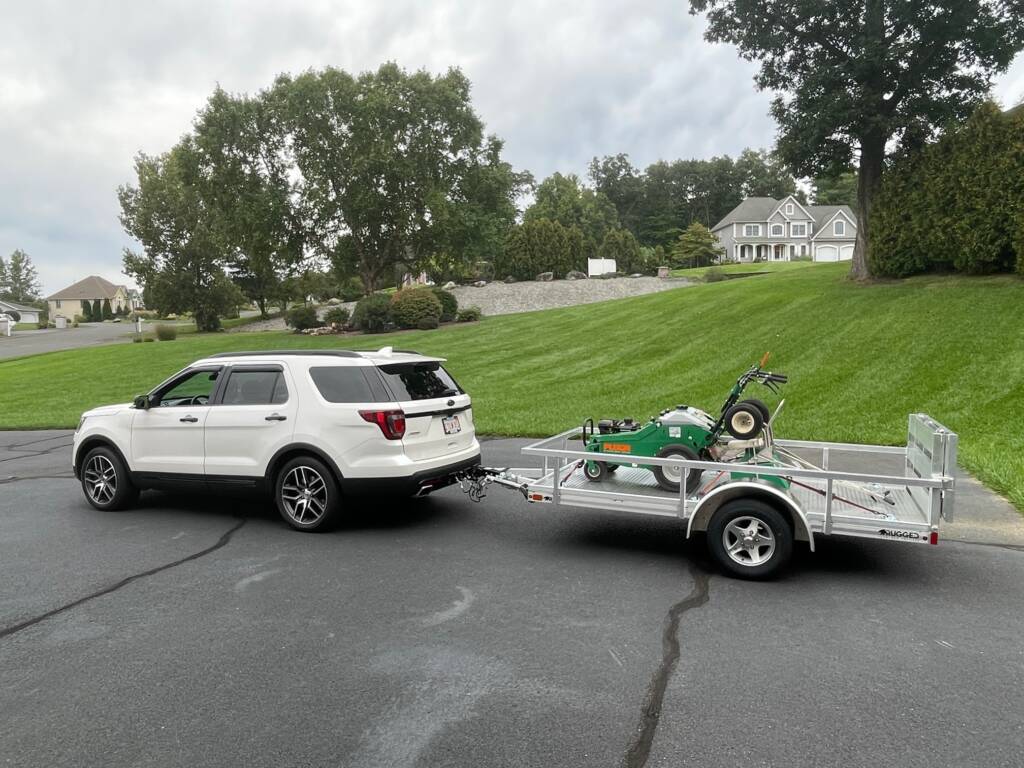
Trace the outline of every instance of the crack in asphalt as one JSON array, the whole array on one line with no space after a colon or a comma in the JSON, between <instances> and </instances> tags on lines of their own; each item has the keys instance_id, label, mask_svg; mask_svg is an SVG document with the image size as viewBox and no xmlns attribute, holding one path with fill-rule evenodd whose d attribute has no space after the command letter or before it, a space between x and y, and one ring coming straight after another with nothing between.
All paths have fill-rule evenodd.
<instances>
[{"instance_id":1,"label":"crack in asphalt","mask_svg":"<svg viewBox=\"0 0 1024 768\"><path fill-rule=\"evenodd\" d=\"M22 447L52 440L65 439L71 435L64 433L59 433L61 434L52 435L42 438L35 438L35 439L19 443L10 444L3 447L3 448L8 450L22 448Z\"/></svg>"},{"instance_id":2,"label":"crack in asphalt","mask_svg":"<svg viewBox=\"0 0 1024 768\"><path fill-rule=\"evenodd\" d=\"M129 576L115 583L54 609L6 628L0 630L0 639L4 638L99 597L109 594L122 588L133 582L176 567L205 556L225 546L231 539L235 533L245 525L246 519L241 519L221 536L219 540L211 546L182 558Z\"/></svg>"},{"instance_id":3,"label":"crack in asphalt","mask_svg":"<svg viewBox=\"0 0 1024 768\"><path fill-rule=\"evenodd\" d=\"M678 634L681 617L687 612L708 602L710 574L700 571L692 562L689 569L694 581L694 587L687 596L670 607L665 619L662 637L663 653L661 663L653 675L642 705L640 723L621 764L625 768L641 768L646 765L660 719L667 686L676 668L680 655L680 646Z\"/></svg>"},{"instance_id":4,"label":"crack in asphalt","mask_svg":"<svg viewBox=\"0 0 1024 768\"><path fill-rule=\"evenodd\" d=\"M0 478L0 485L4 485L19 482L43 479L75 479L72 474L67 474L63 475L38 475L20 476L14 475L4 478Z\"/></svg>"},{"instance_id":5,"label":"crack in asphalt","mask_svg":"<svg viewBox=\"0 0 1024 768\"><path fill-rule=\"evenodd\" d=\"M73 442L62 444L43 450L35 450L28 452L24 455L4 457L0 458L0 462L13 461L21 459L26 459L48 455L60 450L72 447ZM18 448L20 446L6 446L1 450L8 451ZM29 443L23 444L28 445Z\"/></svg>"}]
</instances>

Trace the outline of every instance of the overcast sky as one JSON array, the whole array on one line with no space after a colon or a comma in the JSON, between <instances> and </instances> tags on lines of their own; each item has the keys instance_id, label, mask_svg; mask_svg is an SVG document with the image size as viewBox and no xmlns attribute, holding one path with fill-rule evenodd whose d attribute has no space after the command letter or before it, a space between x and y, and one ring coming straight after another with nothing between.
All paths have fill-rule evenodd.
<instances>
[{"instance_id":1,"label":"overcast sky","mask_svg":"<svg viewBox=\"0 0 1024 768\"><path fill-rule=\"evenodd\" d=\"M2 4L0 22L0 255L21 247L33 257L47 294L91 273L121 282L121 250L130 243L117 222L116 186L132 181L132 159L136 152L160 153L188 130L193 117L217 83L232 92L259 90L278 73L332 65L358 73L392 59L407 69L461 67L473 84L473 103L489 129L506 140L506 157L518 168L530 170L539 180L554 171L584 173L591 156L626 152L640 168L659 158L733 156L745 147L771 147L775 129L767 114L770 95L754 91L752 64L739 60L733 48L702 41L703 21L688 14L685 0L579 0L575 2L452 0L370 2L317 0L158 1L82 0L73 3L38 1ZM1008 105L1024 99L1024 59L996 84L995 96Z\"/></svg>"}]
</instances>

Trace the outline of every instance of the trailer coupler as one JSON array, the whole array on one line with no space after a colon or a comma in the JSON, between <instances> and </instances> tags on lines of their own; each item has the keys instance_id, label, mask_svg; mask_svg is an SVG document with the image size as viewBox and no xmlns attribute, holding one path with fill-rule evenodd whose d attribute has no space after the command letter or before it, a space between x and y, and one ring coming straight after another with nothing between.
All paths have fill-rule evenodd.
<instances>
[{"instance_id":1,"label":"trailer coupler","mask_svg":"<svg viewBox=\"0 0 1024 768\"><path fill-rule=\"evenodd\" d=\"M505 487L517 490L527 499L527 483L521 478L509 472L508 468L498 468L486 467L478 465L458 472L455 476L463 492L467 494L472 501L479 502L486 496L486 487L492 483Z\"/></svg>"}]
</instances>

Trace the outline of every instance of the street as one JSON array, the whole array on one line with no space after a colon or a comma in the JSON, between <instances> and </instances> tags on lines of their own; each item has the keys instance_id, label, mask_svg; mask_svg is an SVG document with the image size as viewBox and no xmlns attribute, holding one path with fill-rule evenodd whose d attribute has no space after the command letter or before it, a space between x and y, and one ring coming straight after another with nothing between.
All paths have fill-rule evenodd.
<instances>
[{"instance_id":1,"label":"street","mask_svg":"<svg viewBox=\"0 0 1024 768\"><path fill-rule=\"evenodd\" d=\"M709 562L702 537L689 541L678 522L531 506L514 492L494 487L479 505L453 487L425 499L354 503L349 522L328 534L300 534L286 527L270 503L145 493L136 510L102 514L87 505L70 471L70 432L0 432L0 761L9 766L436 766L1018 766L1024 745L1024 611L1024 523L1009 505L974 483L958 489L958 521L949 534L977 543L943 540L938 547L820 538L816 554L799 547L791 570L778 582L754 583L724 578ZM485 464L522 466L521 439L484 442Z\"/></svg>"},{"instance_id":2,"label":"street","mask_svg":"<svg viewBox=\"0 0 1024 768\"><path fill-rule=\"evenodd\" d=\"M121 339L128 341L135 326L129 322L117 323L83 323L77 328L29 330L24 326L16 327L11 337L0 337L0 360L43 353L111 343Z\"/></svg>"}]
</instances>

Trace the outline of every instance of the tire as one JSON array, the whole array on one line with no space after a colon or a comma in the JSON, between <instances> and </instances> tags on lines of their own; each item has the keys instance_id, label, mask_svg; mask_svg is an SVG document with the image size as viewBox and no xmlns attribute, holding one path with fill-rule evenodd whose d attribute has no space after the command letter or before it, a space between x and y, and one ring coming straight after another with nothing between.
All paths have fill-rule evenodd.
<instances>
[{"instance_id":1,"label":"tire","mask_svg":"<svg viewBox=\"0 0 1024 768\"><path fill-rule=\"evenodd\" d=\"M601 482L610 474L609 469L607 464L603 462L589 461L585 461L583 468L584 474L587 479L592 482Z\"/></svg>"},{"instance_id":2,"label":"tire","mask_svg":"<svg viewBox=\"0 0 1024 768\"><path fill-rule=\"evenodd\" d=\"M734 437L741 440L751 439L760 434L764 425L764 419L761 409L748 401L743 401L732 406L725 414L724 421L726 430Z\"/></svg>"},{"instance_id":3,"label":"tire","mask_svg":"<svg viewBox=\"0 0 1024 768\"><path fill-rule=\"evenodd\" d=\"M682 468L678 469L659 466L654 466L652 471L659 486L665 490L675 493L679 493L682 479ZM655 455L659 458L666 458L676 456L687 459L697 460L701 457L691 447L681 444L670 444L661 448ZM693 468L688 471L686 483L688 491L696 489L703 471L704 470Z\"/></svg>"},{"instance_id":4,"label":"tire","mask_svg":"<svg viewBox=\"0 0 1024 768\"><path fill-rule=\"evenodd\" d=\"M104 511L110 511L128 508L138 499L139 492L132 482L127 467L115 450L105 446L100 446L89 451L82 462L81 469L81 486L87 500L94 508Z\"/></svg>"},{"instance_id":5,"label":"tire","mask_svg":"<svg viewBox=\"0 0 1024 768\"><path fill-rule=\"evenodd\" d=\"M759 399L755 398L749 398L740 402L751 404L757 407L762 413L764 423L767 424L771 418L771 412L766 403Z\"/></svg>"},{"instance_id":6,"label":"tire","mask_svg":"<svg viewBox=\"0 0 1024 768\"><path fill-rule=\"evenodd\" d=\"M708 546L713 557L727 574L745 579L767 579L775 576L789 563L793 548L793 531L787 518L772 506L756 499L736 499L725 504L715 513L707 530ZM744 544L749 533L753 533L749 544Z\"/></svg>"},{"instance_id":7,"label":"tire","mask_svg":"<svg viewBox=\"0 0 1024 768\"><path fill-rule=\"evenodd\" d=\"M274 489L275 503L283 519L294 528L301 531L310 532L327 530L334 523L341 505L340 490L331 470L319 460L311 456L300 456L287 461L277 473Z\"/></svg>"},{"instance_id":8,"label":"tire","mask_svg":"<svg viewBox=\"0 0 1024 768\"><path fill-rule=\"evenodd\" d=\"M614 474L620 466L616 464L609 464L605 464L606 471L610 474Z\"/></svg>"}]
</instances>

